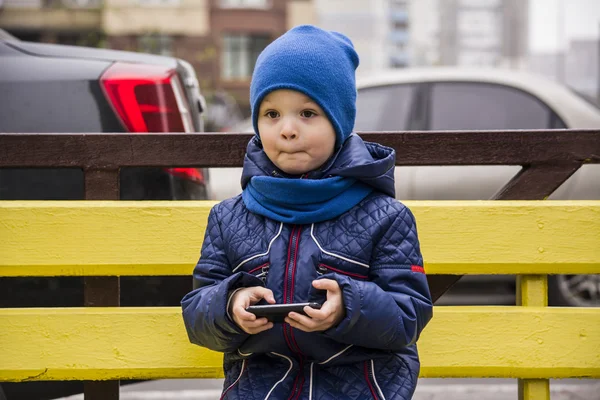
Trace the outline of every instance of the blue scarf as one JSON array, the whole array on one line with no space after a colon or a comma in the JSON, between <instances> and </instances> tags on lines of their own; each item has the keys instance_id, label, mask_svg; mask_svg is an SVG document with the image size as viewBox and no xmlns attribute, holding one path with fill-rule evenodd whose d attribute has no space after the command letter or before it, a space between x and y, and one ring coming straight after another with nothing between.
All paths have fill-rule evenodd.
<instances>
[{"instance_id":1,"label":"blue scarf","mask_svg":"<svg viewBox=\"0 0 600 400\"><path fill-rule=\"evenodd\" d=\"M280 178L265 176L253 176L242 193L243 202L251 212L285 223L296 224L308 224L320 222L334 218L348 211L366 197L373 189L369 186L355 179L336 176L317 180Z\"/></svg>"}]
</instances>

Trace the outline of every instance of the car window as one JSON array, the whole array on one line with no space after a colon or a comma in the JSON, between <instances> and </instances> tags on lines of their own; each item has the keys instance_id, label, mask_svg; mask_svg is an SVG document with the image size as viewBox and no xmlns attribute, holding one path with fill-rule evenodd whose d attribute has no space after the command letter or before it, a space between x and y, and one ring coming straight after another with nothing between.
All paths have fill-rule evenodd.
<instances>
[{"instance_id":1,"label":"car window","mask_svg":"<svg viewBox=\"0 0 600 400\"><path fill-rule=\"evenodd\" d=\"M415 85L394 85L360 89L358 90L357 105L357 115L355 125L355 131L391 131L406 130L409 124L409 118L412 105L414 101Z\"/></svg>"},{"instance_id":2,"label":"car window","mask_svg":"<svg viewBox=\"0 0 600 400\"><path fill-rule=\"evenodd\" d=\"M545 104L533 96L517 89L504 86L484 83L437 83L432 85L430 104L430 130L484 130L507 129L547 129L552 127L553 113Z\"/></svg>"}]
</instances>

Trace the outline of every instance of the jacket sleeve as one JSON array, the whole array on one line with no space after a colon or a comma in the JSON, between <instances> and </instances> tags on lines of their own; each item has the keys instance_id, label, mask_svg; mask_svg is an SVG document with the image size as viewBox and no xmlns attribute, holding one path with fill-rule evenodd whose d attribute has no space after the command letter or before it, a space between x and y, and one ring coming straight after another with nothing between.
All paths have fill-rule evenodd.
<instances>
[{"instance_id":1,"label":"jacket sleeve","mask_svg":"<svg viewBox=\"0 0 600 400\"><path fill-rule=\"evenodd\" d=\"M196 289L186 295L181 302L184 322L190 341L195 344L220 352L233 352L246 340L249 335L236 325L227 314L227 306L230 294L238 288L254 286L264 286L261 280L245 272L232 273L231 268L225 253L224 240L220 227L218 218L219 204L210 211L200 258L193 272Z\"/></svg>"},{"instance_id":2,"label":"jacket sleeve","mask_svg":"<svg viewBox=\"0 0 600 400\"><path fill-rule=\"evenodd\" d=\"M370 267L370 281L361 281L339 274L332 274L342 289L346 313L345 318L336 326L324 332L328 336L340 342L372 348L396 351L417 341L421 332L432 316L433 308L427 280L423 268L423 261L420 251L415 220L409 209L398 203L399 209L390 226L375 246Z\"/></svg>"}]
</instances>

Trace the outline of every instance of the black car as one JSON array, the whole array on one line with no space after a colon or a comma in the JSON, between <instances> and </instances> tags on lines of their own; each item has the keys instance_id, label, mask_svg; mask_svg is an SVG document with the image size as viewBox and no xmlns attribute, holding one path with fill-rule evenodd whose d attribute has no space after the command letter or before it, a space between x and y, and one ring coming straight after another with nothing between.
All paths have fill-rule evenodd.
<instances>
[{"instance_id":1,"label":"black car","mask_svg":"<svg viewBox=\"0 0 600 400\"><path fill-rule=\"evenodd\" d=\"M204 109L204 100L200 92L196 75L190 64L180 59L139 53L72 46L22 42L0 29L0 133L42 133L129 132L135 133L154 132L197 132L203 130L201 114ZM182 200L207 198L206 174L204 170L193 168L123 168L120 175L121 200ZM71 200L82 199L84 194L83 173L80 169L0 169L0 200Z\"/></svg>"},{"instance_id":2,"label":"black car","mask_svg":"<svg viewBox=\"0 0 600 400\"><path fill-rule=\"evenodd\" d=\"M93 133L197 132L203 130L202 114L206 103L200 92L196 75L190 64L177 58L103 49L23 42L0 30L0 133ZM186 200L207 199L207 170L195 168L123 168L120 172L120 200ZM82 170L69 168L31 169L0 168L0 200L78 200L84 198L84 176ZM70 307L83 305L83 277L54 277L50 278L0 278L0 308L23 307ZM192 287L191 277L121 277L121 306L175 306ZM1 383L0 399L49 399L82 392L83 382L27 382L23 383Z\"/></svg>"}]
</instances>

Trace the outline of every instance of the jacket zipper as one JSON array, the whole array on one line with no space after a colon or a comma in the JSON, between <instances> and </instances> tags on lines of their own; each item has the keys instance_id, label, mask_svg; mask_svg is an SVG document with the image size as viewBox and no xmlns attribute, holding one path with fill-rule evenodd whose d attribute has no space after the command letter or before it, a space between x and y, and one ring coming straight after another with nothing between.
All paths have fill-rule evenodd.
<instances>
[{"instance_id":1,"label":"jacket zipper","mask_svg":"<svg viewBox=\"0 0 600 400\"><path fill-rule=\"evenodd\" d=\"M291 232L288 250L288 258L285 275L284 290L284 303L291 303L293 298L293 279L297 262L298 250L300 235L302 228L294 225ZM291 351L300 355L302 354L298 347L294 348L295 342L290 324L284 323L283 327L284 337L288 346Z\"/></svg>"},{"instance_id":2,"label":"jacket zipper","mask_svg":"<svg viewBox=\"0 0 600 400\"><path fill-rule=\"evenodd\" d=\"M297 400L301 394L305 379L304 374L304 357L300 355L300 363L298 375L297 375L291 392L288 400Z\"/></svg>"},{"instance_id":3,"label":"jacket zipper","mask_svg":"<svg viewBox=\"0 0 600 400\"><path fill-rule=\"evenodd\" d=\"M290 243L290 256L287 274L288 275L287 280L288 285L287 296L283 303L293 303L293 283L297 261L299 241L300 239L301 228L294 226L292 230L292 235Z\"/></svg>"},{"instance_id":4,"label":"jacket zipper","mask_svg":"<svg viewBox=\"0 0 600 400\"><path fill-rule=\"evenodd\" d=\"M373 388L372 379L372 371L369 364L370 364L369 360L364 362L364 369L365 379L372 396L373 400L379 400L374 387Z\"/></svg>"},{"instance_id":5,"label":"jacket zipper","mask_svg":"<svg viewBox=\"0 0 600 400\"><path fill-rule=\"evenodd\" d=\"M290 250L292 251L290 260L291 260L289 281L290 285L288 287L289 303L293 303L295 280L295 274L297 267L297 261L300 238L302 230L302 226L293 226L298 229L296 236L292 230L292 240L291 244L292 246ZM300 374L302 374L302 386L304 382L303 369L303 355L294 337L293 330L289 324L285 324L283 327L288 329L290 340L295 347L300 360L301 369L300 370ZM308 173L304 173L299 179L304 179L308 177Z\"/></svg>"},{"instance_id":6,"label":"jacket zipper","mask_svg":"<svg viewBox=\"0 0 600 400\"><path fill-rule=\"evenodd\" d=\"M298 251L302 227L294 225L291 233L288 251L288 264L286 268L286 272L284 288L284 303L293 303L293 298L295 273L297 266ZM303 371L304 357L295 340L291 326L285 322L283 327L284 335L287 344L291 351L297 354L300 360L300 370L294 381L294 384L288 400L296 399L300 396L304 382L304 375Z\"/></svg>"}]
</instances>

